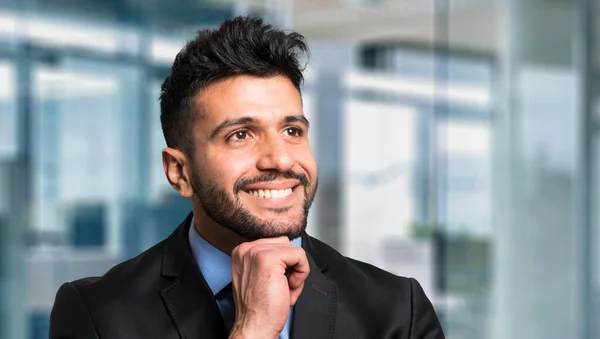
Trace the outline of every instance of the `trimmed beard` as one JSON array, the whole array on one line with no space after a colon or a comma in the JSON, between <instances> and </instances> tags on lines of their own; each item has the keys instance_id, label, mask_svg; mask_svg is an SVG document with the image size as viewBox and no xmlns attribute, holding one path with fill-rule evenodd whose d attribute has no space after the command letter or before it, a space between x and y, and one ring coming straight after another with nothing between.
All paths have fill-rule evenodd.
<instances>
[{"instance_id":1,"label":"trimmed beard","mask_svg":"<svg viewBox=\"0 0 600 339\"><path fill-rule=\"evenodd\" d=\"M300 236L306 229L309 210L315 196L318 180L312 187L307 176L291 171L281 173L274 171L267 171L257 176L250 178L240 178L234 186L233 195L227 192L227 190L214 181L202 181L196 170L192 167L192 183L194 194L207 216L222 226L242 237L251 241L266 238L285 236L291 240ZM239 198L240 192L247 186L255 183L273 181L280 177L300 180L300 185L304 191L304 202L302 215L289 221L278 222L274 220L266 221L261 220L244 208ZM275 212L282 213L290 208L274 209Z\"/></svg>"}]
</instances>

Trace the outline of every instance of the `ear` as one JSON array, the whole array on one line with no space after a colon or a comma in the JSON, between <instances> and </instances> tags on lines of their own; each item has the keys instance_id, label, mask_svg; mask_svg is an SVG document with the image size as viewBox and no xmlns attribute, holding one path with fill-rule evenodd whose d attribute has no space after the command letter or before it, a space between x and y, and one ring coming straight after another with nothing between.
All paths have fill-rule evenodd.
<instances>
[{"instance_id":1,"label":"ear","mask_svg":"<svg viewBox=\"0 0 600 339\"><path fill-rule=\"evenodd\" d=\"M162 160L163 166L167 179L172 187L183 197L188 198L193 198L194 190L191 179L188 174L190 171L190 165L187 158L183 152L177 149L171 148L165 148L162 152Z\"/></svg>"}]
</instances>

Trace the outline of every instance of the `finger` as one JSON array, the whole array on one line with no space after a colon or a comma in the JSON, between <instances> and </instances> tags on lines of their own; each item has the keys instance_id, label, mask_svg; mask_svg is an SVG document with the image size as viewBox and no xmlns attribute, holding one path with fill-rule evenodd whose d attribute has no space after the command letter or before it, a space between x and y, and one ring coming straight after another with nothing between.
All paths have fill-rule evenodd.
<instances>
[{"instance_id":1,"label":"finger","mask_svg":"<svg viewBox=\"0 0 600 339\"><path fill-rule=\"evenodd\" d=\"M231 256L240 258L246 255L250 250L254 251L266 248L279 247L288 247L292 246L291 241L286 237L278 237L276 238L267 238L259 239L254 241L241 243L232 250Z\"/></svg>"},{"instance_id":2,"label":"finger","mask_svg":"<svg viewBox=\"0 0 600 339\"><path fill-rule=\"evenodd\" d=\"M305 250L299 247L281 247L281 246L266 248L260 248L258 246L249 251L253 258L260 267L273 267L273 265L279 265L283 270L282 274L288 275L288 270L294 270L292 274L296 273L301 274L308 274L310 270Z\"/></svg>"},{"instance_id":3,"label":"finger","mask_svg":"<svg viewBox=\"0 0 600 339\"><path fill-rule=\"evenodd\" d=\"M291 245L291 242L289 238L284 236L280 236L282 237L270 238L262 238L251 242L252 244L261 245Z\"/></svg>"},{"instance_id":4,"label":"finger","mask_svg":"<svg viewBox=\"0 0 600 339\"><path fill-rule=\"evenodd\" d=\"M299 247L280 247L282 248L273 249L273 251L277 251L277 255L278 259L284 263L287 268L292 268L298 272L304 272L308 273L310 269L309 266L305 250Z\"/></svg>"},{"instance_id":5,"label":"finger","mask_svg":"<svg viewBox=\"0 0 600 339\"><path fill-rule=\"evenodd\" d=\"M280 261L286 265L286 274L290 288L296 288L300 286L308 276L310 272L310 268L305 251L301 248L295 247L290 247L292 248L279 250L277 255Z\"/></svg>"},{"instance_id":6,"label":"finger","mask_svg":"<svg viewBox=\"0 0 600 339\"><path fill-rule=\"evenodd\" d=\"M295 271L291 272L288 278L288 282L289 286L291 289L295 289L301 287L304 282L307 278L309 274L309 271L304 272L304 271L299 272L294 270Z\"/></svg>"}]
</instances>

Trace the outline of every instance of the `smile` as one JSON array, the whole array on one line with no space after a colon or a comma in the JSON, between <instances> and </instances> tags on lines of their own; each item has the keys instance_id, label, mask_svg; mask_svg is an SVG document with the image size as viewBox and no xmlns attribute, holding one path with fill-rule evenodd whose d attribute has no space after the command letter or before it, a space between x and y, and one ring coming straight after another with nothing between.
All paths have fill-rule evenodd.
<instances>
[{"instance_id":1,"label":"smile","mask_svg":"<svg viewBox=\"0 0 600 339\"><path fill-rule=\"evenodd\" d=\"M293 188L290 188L286 189L277 190L261 189L255 189L247 190L246 192L251 195L258 198L276 199L280 198L284 198L288 196L293 192Z\"/></svg>"}]
</instances>

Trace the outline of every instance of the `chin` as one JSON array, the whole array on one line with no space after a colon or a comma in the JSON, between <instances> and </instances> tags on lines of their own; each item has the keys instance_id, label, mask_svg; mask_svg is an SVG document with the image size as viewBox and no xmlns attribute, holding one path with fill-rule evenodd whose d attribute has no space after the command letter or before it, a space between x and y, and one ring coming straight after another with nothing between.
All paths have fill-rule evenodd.
<instances>
[{"instance_id":1,"label":"chin","mask_svg":"<svg viewBox=\"0 0 600 339\"><path fill-rule=\"evenodd\" d=\"M290 240L299 236L303 233L306 227L306 223L301 219L295 218L291 219L288 218L284 219L277 219L265 220L263 224L265 237L271 238L283 236L290 238Z\"/></svg>"},{"instance_id":2,"label":"chin","mask_svg":"<svg viewBox=\"0 0 600 339\"><path fill-rule=\"evenodd\" d=\"M297 204L284 206L267 206L269 207L252 205L248 204L249 205L244 206L246 210L250 212L253 216L265 222L275 221L280 222L289 222L301 220L304 212L301 205Z\"/></svg>"}]
</instances>

